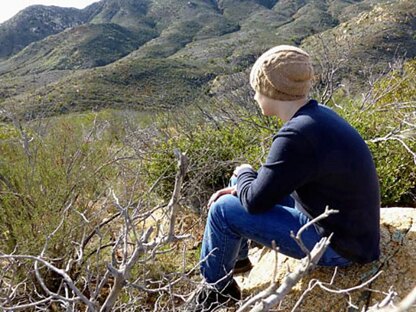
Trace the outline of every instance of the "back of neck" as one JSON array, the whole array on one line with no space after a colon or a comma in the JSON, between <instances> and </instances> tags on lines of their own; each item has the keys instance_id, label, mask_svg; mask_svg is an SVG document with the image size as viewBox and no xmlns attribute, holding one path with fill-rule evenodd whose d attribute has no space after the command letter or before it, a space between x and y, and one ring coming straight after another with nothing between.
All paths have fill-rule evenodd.
<instances>
[{"instance_id":1,"label":"back of neck","mask_svg":"<svg viewBox=\"0 0 416 312\"><path fill-rule=\"evenodd\" d=\"M299 109L308 103L308 99L305 97L303 98L298 100L292 101L278 101L278 105L277 116L279 118L283 121L286 122L290 120L296 113Z\"/></svg>"}]
</instances>

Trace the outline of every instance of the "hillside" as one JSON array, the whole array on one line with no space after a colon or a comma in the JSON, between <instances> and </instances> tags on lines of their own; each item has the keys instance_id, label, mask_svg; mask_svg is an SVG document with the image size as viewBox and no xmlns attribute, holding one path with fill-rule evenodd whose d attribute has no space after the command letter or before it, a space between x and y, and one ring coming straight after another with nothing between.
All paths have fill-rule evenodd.
<instances>
[{"instance_id":1,"label":"hillside","mask_svg":"<svg viewBox=\"0 0 416 312\"><path fill-rule=\"evenodd\" d=\"M12 57L6 62L0 65L0 74L9 72L13 72L13 75L24 75L31 72L40 72L53 70L76 69L97 67L106 65L115 61L135 50L145 42L155 36L155 32L145 29L139 33L133 32L119 25L110 23L100 24L82 25L64 30L58 34L49 36L43 40L32 43L20 52Z\"/></svg>"},{"instance_id":2,"label":"hillside","mask_svg":"<svg viewBox=\"0 0 416 312\"><path fill-rule=\"evenodd\" d=\"M348 61L348 73L358 76L363 73L363 68L369 67L376 72L383 69L388 63L392 63L395 58L412 58L416 56L416 5L414 1L402 0L382 5L377 5L373 10L361 14L333 28L323 32L321 34L312 36L303 41L302 46L309 51L313 51L315 55L322 55L323 51L323 44L325 44L327 50L333 59L342 58Z\"/></svg>"},{"instance_id":3,"label":"hillside","mask_svg":"<svg viewBox=\"0 0 416 312\"><path fill-rule=\"evenodd\" d=\"M103 67L91 70L69 71L63 71L66 75L58 77L58 81L22 93L5 101L3 105L26 119L31 119L35 117L44 117L66 113L72 111L82 111L110 107L120 109L130 109L149 110L167 109L186 104L203 94L205 84L215 76L215 68L196 66L180 61L162 60L137 59L113 64L108 67Z\"/></svg>"},{"instance_id":4,"label":"hillside","mask_svg":"<svg viewBox=\"0 0 416 312\"><path fill-rule=\"evenodd\" d=\"M414 38L416 19L416 4L410 0L396 0L386 4L381 0L348 1L344 0L325 1L321 0L243 0L195 0L189 1L167 0L162 2L154 0L102 0L82 10L69 9L65 19L59 15L67 9L60 11L56 18L64 21L54 28L42 32L42 36L28 38L26 46L20 50L23 43L3 45L4 55L15 53L0 62L0 104L28 116L47 111L47 115L102 107L127 106L139 109L155 109L190 103L200 95L208 92L209 82L219 75L223 84L228 85L229 78L245 71L263 51L274 45L284 43L301 45L314 55L322 55L322 41L333 51L344 54L349 60L344 72L359 77L358 69L364 66L373 67L376 63L381 69L397 53L411 58L416 55L416 46ZM46 12L49 19L42 19L47 26L52 19L55 7L36 6L23 11L12 19L0 25L0 34L6 33L16 35L27 30L15 21L24 21L28 26L39 14L30 15L31 10ZM78 86L84 86L82 94L78 90Z\"/></svg>"}]
</instances>

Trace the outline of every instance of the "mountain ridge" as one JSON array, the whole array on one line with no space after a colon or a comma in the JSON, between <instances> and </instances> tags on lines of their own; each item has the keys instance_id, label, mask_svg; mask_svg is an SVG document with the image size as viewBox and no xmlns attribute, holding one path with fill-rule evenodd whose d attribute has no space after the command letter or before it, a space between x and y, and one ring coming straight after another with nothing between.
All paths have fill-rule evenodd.
<instances>
[{"instance_id":1,"label":"mountain ridge","mask_svg":"<svg viewBox=\"0 0 416 312\"><path fill-rule=\"evenodd\" d=\"M4 59L18 52L32 42L40 40L50 35L59 33L67 28L83 24L87 21L88 15L81 10L73 8L65 8L54 6L33 5L26 8L18 13L10 19L0 24L0 42L2 42L0 49L0 59Z\"/></svg>"},{"instance_id":2,"label":"mountain ridge","mask_svg":"<svg viewBox=\"0 0 416 312\"><path fill-rule=\"evenodd\" d=\"M403 40L409 49L408 57L416 56L416 47L413 39L416 27L415 4L410 0L379 1L373 0L350 1L344 0L242 0L192 0L188 1L168 0L102 0L82 10L83 24L75 25L31 43L22 50L0 62L0 105L20 111L30 111L28 99L39 98L40 102L32 107L46 106L56 113L100 107L118 106L120 101L111 100L111 95L113 91L130 106L140 109L145 108L171 107L187 101L192 102L192 96L181 96L180 91L197 95L209 93L209 80L219 76L224 77L245 71L262 52L274 45L281 44L301 45L314 55L322 55L317 36L325 37L331 49L336 51L342 48L352 55L355 63L361 56L363 64L373 65L380 60L380 67L389 60L391 47ZM349 40L357 46L349 52L348 45L338 47L336 38L344 38L345 25L355 25ZM398 21L385 24L380 16L386 13L382 10L390 10L399 16ZM72 91L76 84L86 84L93 92L87 92L82 95ZM186 68L193 68L194 82L186 78L180 78ZM115 87L105 83L106 88L94 85L102 82L102 77L111 77ZM396 39L390 43L381 33L386 26L388 34ZM368 23L357 23L363 14L372 15ZM168 89L163 90L160 79L161 69ZM133 79L123 79L131 66ZM138 65L147 68L144 74L136 75L140 71ZM114 81L114 77L119 77L123 83L122 87ZM159 106L154 99L161 99ZM149 63L156 68L146 67Z\"/></svg>"}]
</instances>

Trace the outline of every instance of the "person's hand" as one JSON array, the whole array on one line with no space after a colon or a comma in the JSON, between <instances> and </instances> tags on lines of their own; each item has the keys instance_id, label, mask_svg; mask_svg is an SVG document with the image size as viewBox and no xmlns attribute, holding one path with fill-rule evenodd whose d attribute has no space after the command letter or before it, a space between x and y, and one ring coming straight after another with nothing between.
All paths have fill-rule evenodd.
<instances>
[{"instance_id":1,"label":"person's hand","mask_svg":"<svg viewBox=\"0 0 416 312\"><path fill-rule=\"evenodd\" d=\"M243 169L248 168L253 169L251 165L247 164L244 164L237 166L233 172L234 177L235 176L238 176L239 171Z\"/></svg>"},{"instance_id":2,"label":"person's hand","mask_svg":"<svg viewBox=\"0 0 416 312\"><path fill-rule=\"evenodd\" d=\"M214 193L210 198L208 204L208 210L214 202L219 198L222 196L227 194L236 195L237 191L236 186L230 186L232 187L227 187L220 190Z\"/></svg>"}]
</instances>

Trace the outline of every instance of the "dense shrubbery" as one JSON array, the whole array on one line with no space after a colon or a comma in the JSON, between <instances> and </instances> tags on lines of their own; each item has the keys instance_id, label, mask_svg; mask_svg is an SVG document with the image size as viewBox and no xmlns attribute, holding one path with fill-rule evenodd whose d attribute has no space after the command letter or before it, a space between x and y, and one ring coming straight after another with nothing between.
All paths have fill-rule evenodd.
<instances>
[{"instance_id":1,"label":"dense shrubbery","mask_svg":"<svg viewBox=\"0 0 416 312\"><path fill-rule=\"evenodd\" d=\"M416 193L415 190L416 182L415 161L412 156L399 141L392 139L384 139L390 132L400 128L400 119L396 110L381 110L375 109L363 110L352 103L345 105L342 110L337 111L355 127L366 141L372 153L375 162L380 184L382 206L414 206ZM414 150L416 150L416 146L415 142L405 142Z\"/></svg>"},{"instance_id":2,"label":"dense shrubbery","mask_svg":"<svg viewBox=\"0 0 416 312\"><path fill-rule=\"evenodd\" d=\"M259 166L264 157L271 142L270 136L276 132L276 127L269 124L266 120L255 116L245 118L246 113L241 110L239 115L225 117L216 112L211 112L209 120L201 118L191 119L187 116L176 116L174 122L164 121L165 126L160 129L164 139L159 141L151 152L151 161L147 163L149 177L152 182L159 177L164 177L164 181L159 186L159 194L165 197L171 195L174 166L173 149L178 149L186 153L190 160L190 167L184 192L188 202L197 209L206 204L208 198L214 190L226 186L233 170L240 163L250 163L254 166Z\"/></svg>"},{"instance_id":3,"label":"dense shrubbery","mask_svg":"<svg viewBox=\"0 0 416 312\"><path fill-rule=\"evenodd\" d=\"M47 237L58 225L62 218L62 214L68 215L59 235L55 236L50 246L57 252L48 256L62 256L72 248L67 241L68 236L75 236L82 235L83 231L79 227L81 215L70 213L73 209L89 218L94 212L89 209L96 198L105 192L108 186L106 182L112 179L116 173L113 167L104 165L111 159L112 153L109 149L113 148L111 140L98 125L92 126L93 121L89 117L84 119L84 124L71 118L45 122L41 124L21 125L21 129L8 130L8 137L3 136L0 146L0 151L2 158L0 165L0 187L1 193L0 204L0 232L3 251L11 252L14 248L20 253L39 253Z\"/></svg>"},{"instance_id":4,"label":"dense shrubbery","mask_svg":"<svg viewBox=\"0 0 416 312\"><path fill-rule=\"evenodd\" d=\"M369 144L374 156L378 171L382 192L382 203L387 206L400 205L416 206L416 153L416 108L416 82L414 78L416 73L416 60L411 60L403 64L402 68L393 71L387 76L377 82L374 88L375 100L372 105L366 108L362 124L367 126L363 130L363 135L369 139L374 138Z\"/></svg>"}]
</instances>

